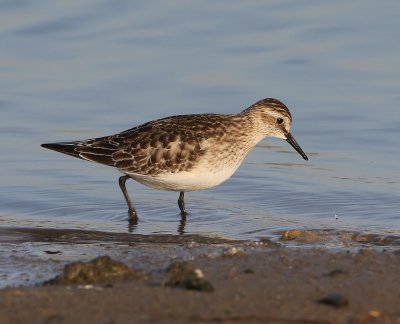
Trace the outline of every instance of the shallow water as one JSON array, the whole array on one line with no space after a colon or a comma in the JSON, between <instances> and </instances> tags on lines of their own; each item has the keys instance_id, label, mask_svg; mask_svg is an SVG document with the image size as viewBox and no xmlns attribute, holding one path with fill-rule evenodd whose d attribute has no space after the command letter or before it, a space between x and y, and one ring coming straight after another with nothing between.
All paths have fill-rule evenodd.
<instances>
[{"instance_id":1,"label":"shallow water","mask_svg":"<svg viewBox=\"0 0 400 324\"><path fill-rule=\"evenodd\" d=\"M67 228L141 234L197 234L252 240L291 228L353 230L384 235L400 235L400 184L398 135L400 128L400 63L400 26L398 1L386 1L384 5L375 1L322 3L318 1L256 1L217 3L212 2L188 3L177 1L144 3L87 1L83 4L69 1L48 2L4 1L0 3L0 117L0 165L0 227ZM252 151L236 174L223 185L209 190L186 194L186 204L190 214L184 229L180 225L177 203L178 194L152 190L132 181L127 185L140 217L138 226L129 226L125 204L117 183L119 173L111 168L79 160L40 148L44 142L82 139L115 133L152 119L174 114L209 112L236 113L263 97L276 97L288 105L294 118L292 132L310 159L306 163L284 140L266 139Z\"/></svg>"}]
</instances>

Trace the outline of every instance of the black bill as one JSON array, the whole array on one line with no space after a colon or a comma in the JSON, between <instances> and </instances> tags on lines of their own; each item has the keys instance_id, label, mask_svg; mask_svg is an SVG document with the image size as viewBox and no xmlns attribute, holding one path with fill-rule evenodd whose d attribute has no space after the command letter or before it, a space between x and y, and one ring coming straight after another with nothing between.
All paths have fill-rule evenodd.
<instances>
[{"instance_id":1,"label":"black bill","mask_svg":"<svg viewBox=\"0 0 400 324\"><path fill-rule=\"evenodd\" d=\"M305 160L308 160L308 158L307 156L296 141L293 136L289 133L288 132L286 140Z\"/></svg>"}]
</instances>

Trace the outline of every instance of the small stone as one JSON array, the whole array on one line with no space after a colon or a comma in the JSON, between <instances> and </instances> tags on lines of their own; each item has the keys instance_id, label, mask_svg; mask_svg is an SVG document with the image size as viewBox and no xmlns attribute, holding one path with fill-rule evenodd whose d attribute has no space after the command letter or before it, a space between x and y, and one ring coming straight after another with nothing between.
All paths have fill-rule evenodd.
<instances>
[{"instance_id":1,"label":"small stone","mask_svg":"<svg viewBox=\"0 0 400 324\"><path fill-rule=\"evenodd\" d=\"M333 278L335 278L342 275L346 274L347 273L340 269L335 269L330 272L323 275L323 276L327 276Z\"/></svg>"},{"instance_id":2,"label":"small stone","mask_svg":"<svg viewBox=\"0 0 400 324\"><path fill-rule=\"evenodd\" d=\"M349 303L348 299L342 295L338 294L330 294L318 300L317 302L323 304L335 307L343 307L348 305Z\"/></svg>"},{"instance_id":3,"label":"small stone","mask_svg":"<svg viewBox=\"0 0 400 324\"><path fill-rule=\"evenodd\" d=\"M87 284L85 285L79 285L78 288L83 289L93 289L94 287L94 286L90 284L91 285Z\"/></svg>"},{"instance_id":4,"label":"small stone","mask_svg":"<svg viewBox=\"0 0 400 324\"><path fill-rule=\"evenodd\" d=\"M293 240L302 235L303 233L303 231L301 230L287 230L289 231L285 231L281 236L281 239L284 241L288 241Z\"/></svg>"},{"instance_id":5,"label":"small stone","mask_svg":"<svg viewBox=\"0 0 400 324\"><path fill-rule=\"evenodd\" d=\"M359 233L355 233L352 237L353 240L359 243L371 243L374 238L374 235L370 234Z\"/></svg>"},{"instance_id":6,"label":"small stone","mask_svg":"<svg viewBox=\"0 0 400 324\"><path fill-rule=\"evenodd\" d=\"M373 309L369 311L368 314L370 317L377 318L381 316L382 314L379 310Z\"/></svg>"},{"instance_id":7,"label":"small stone","mask_svg":"<svg viewBox=\"0 0 400 324\"><path fill-rule=\"evenodd\" d=\"M57 251L45 250L44 253L49 254L60 254L63 252L61 251Z\"/></svg>"},{"instance_id":8,"label":"small stone","mask_svg":"<svg viewBox=\"0 0 400 324\"><path fill-rule=\"evenodd\" d=\"M214 290L214 288L210 282L204 277L202 270L198 268L194 268L193 265L186 261L179 261L171 263L167 271L169 276L169 277L165 283L166 286L177 287L185 288L185 289L209 292Z\"/></svg>"},{"instance_id":9,"label":"small stone","mask_svg":"<svg viewBox=\"0 0 400 324\"><path fill-rule=\"evenodd\" d=\"M224 257L241 256L245 256L246 254L242 250L235 247L232 247L228 248L223 251L223 255Z\"/></svg>"},{"instance_id":10,"label":"small stone","mask_svg":"<svg viewBox=\"0 0 400 324\"><path fill-rule=\"evenodd\" d=\"M244 273L247 274L253 274L254 272L254 270L250 268L248 268L244 270Z\"/></svg>"},{"instance_id":11,"label":"small stone","mask_svg":"<svg viewBox=\"0 0 400 324\"><path fill-rule=\"evenodd\" d=\"M137 279L144 278L144 276L141 272L133 271L124 264L120 262L112 260L109 256L102 256L85 263L80 261L67 264L61 274L50 280L45 282L44 284L59 285L71 284L88 285L95 283L103 283L116 280Z\"/></svg>"},{"instance_id":12,"label":"small stone","mask_svg":"<svg viewBox=\"0 0 400 324\"><path fill-rule=\"evenodd\" d=\"M197 268L198 269L194 269L194 273L197 278L204 278L204 274L203 274L202 270Z\"/></svg>"}]
</instances>

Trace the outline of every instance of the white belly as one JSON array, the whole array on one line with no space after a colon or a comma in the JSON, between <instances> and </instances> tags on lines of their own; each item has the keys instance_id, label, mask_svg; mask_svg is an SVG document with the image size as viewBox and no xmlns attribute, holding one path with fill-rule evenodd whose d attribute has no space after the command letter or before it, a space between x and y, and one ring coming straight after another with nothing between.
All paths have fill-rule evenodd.
<instances>
[{"instance_id":1,"label":"white belly","mask_svg":"<svg viewBox=\"0 0 400 324\"><path fill-rule=\"evenodd\" d=\"M155 177L146 175L130 174L132 178L141 183L152 188L163 190L178 191L193 191L207 189L218 185L230 178L240 165L240 163L212 170L206 167L202 166L195 168L188 172L187 171L183 171L176 173L161 174Z\"/></svg>"},{"instance_id":2,"label":"white belly","mask_svg":"<svg viewBox=\"0 0 400 324\"><path fill-rule=\"evenodd\" d=\"M157 176L153 176L140 174L129 174L132 178L141 183L150 187L157 189L175 191L193 191L207 189L218 185L230 178L240 165L249 151L261 138L255 138L254 142L244 144L240 142L234 145L230 142L226 142L224 146L219 142L215 143L211 141L204 148L209 150L196 165L188 171L182 171L175 173L161 173Z\"/></svg>"}]
</instances>

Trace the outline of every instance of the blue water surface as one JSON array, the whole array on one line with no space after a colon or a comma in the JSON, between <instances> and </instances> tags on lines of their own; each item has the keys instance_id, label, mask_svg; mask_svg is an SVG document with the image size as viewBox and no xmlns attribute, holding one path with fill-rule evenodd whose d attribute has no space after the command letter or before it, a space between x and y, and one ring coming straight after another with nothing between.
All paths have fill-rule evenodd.
<instances>
[{"instance_id":1,"label":"blue water surface","mask_svg":"<svg viewBox=\"0 0 400 324\"><path fill-rule=\"evenodd\" d=\"M236 113L262 98L273 97L282 100L291 110L294 119L292 132L310 159L305 162L284 140L266 139L251 152L235 175L220 187L186 194L186 205L190 213L184 232L254 240L284 229L297 228L358 230L386 234L400 234L400 153L398 141L400 128L400 2L396 1L257 1L157 1L145 2L123 1L38 1L0 1L0 226L62 228L70 228L122 232L176 234L179 226L179 211L176 203L177 193L153 190L133 182L127 184L140 217L139 224L133 229L128 227L126 206L117 183L119 173L111 168L76 159L40 148L40 143L82 139L115 133L150 120L170 115L207 112Z\"/></svg>"}]
</instances>

